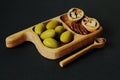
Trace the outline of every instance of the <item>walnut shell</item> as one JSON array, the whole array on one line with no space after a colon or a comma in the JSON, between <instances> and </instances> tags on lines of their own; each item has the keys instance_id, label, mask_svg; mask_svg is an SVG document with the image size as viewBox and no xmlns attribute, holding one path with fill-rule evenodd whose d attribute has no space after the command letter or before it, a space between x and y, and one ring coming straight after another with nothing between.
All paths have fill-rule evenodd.
<instances>
[{"instance_id":1,"label":"walnut shell","mask_svg":"<svg viewBox=\"0 0 120 80\"><path fill-rule=\"evenodd\" d=\"M94 18L91 18L86 16L83 20L82 18L82 24L89 32L93 32L97 30L100 26L99 22Z\"/></svg>"},{"instance_id":2,"label":"walnut shell","mask_svg":"<svg viewBox=\"0 0 120 80\"><path fill-rule=\"evenodd\" d=\"M84 15L84 14L83 10L76 8L71 8L68 12L67 14L68 18L71 22L80 20Z\"/></svg>"}]
</instances>

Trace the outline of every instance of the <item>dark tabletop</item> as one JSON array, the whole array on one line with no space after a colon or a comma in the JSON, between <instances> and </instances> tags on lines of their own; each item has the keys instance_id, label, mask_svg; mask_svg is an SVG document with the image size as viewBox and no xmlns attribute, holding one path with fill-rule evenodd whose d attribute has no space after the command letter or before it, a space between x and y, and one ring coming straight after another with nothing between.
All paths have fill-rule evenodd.
<instances>
[{"instance_id":1,"label":"dark tabletop","mask_svg":"<svg viewBox=\"0 0 120 80\"><path fill-rule=\"evenodd\" d=\"M120 80L120 27L120 5L119 0L5 0L1 0L0 3L0 34L0 80ZM8 35L12 34L29 27L40 22L44 21L62 14L67 12L71 7L75 7L83 9L86 15L96 18L104 28L102 36L106 38L107 42L104 48L100 49L95 49L87 53L76 60L64 68L61 68L58 64L63 58L56 60L49 60L41 56L38 52L36 48L32 43L28 42L21 44L21 45L11 49L6 48L5 43L5 39Z\"/></svg>"}]
</instances>

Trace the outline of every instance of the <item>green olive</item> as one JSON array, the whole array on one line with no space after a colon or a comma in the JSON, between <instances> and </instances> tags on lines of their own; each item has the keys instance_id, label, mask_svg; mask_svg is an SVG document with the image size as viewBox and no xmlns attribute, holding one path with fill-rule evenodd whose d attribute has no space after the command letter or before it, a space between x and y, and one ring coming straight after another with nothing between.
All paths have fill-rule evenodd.
<instances>
[{"instance_id":1,"label":"green olive","mask_svg":"<svg viewBox=\"0 0 120 80\"><path fill-rule=\"evenodd\" d=\"M67 31L63 32L60 36L60 41L64 43L66 43L70 42L73 38L73 34L69 31Z\"/></svg>"},{"instance_id":2,"label":"green olive","mask_svg":"<svg viewBox=\"0 0 120 80\"><path fill-rule=\"evenodd\" d=\"M51 20L51 21L47 23L46 28L49 29L55 29L55 27L59 25L59 22L56 20Z\"/></svg>"},{"instance_id":3,"label":"green olive","mask_svg":"<svg viewBox=\"0 0 120 80\"><path fill-rule=\"evenodd\" d=\"M49 29L47 30L42 33L41 32L40 38L43 39L50 38L51 36L51 38L54 37L55 37L56 33L54 29Z\"/></svg>"},{"instance_id":4,"label":"green olive","mask_svg":"<svg viewBox=\"0 0 120 80\"><path fill-rule=\"evenodd\" d=\"M56 33L59 35L64 32L64 30L63 26L57 26L55 29Z\"/></svg>"},{"instance_id":5,"label":"green olive","mask_svg":"<svg viewBox=\"0 0 120 80\"><path fill-rule=\"evenodd\" d=\"M35 25L34 31L36 31L34 32L40 35L45 29L45 27L43 23L42 23Z\"/></svg>"},{"instance_id":6,"label":"green olive","mask_svg":"<svg viewBox=\"0 0 120 80\"><path fill-rule=\"evenodd\" d=\"M57 48L58 47L58 43L55 39L51 38L46 38L43 42L44 45L50 48Z\"/></svg>"}]
</instances>

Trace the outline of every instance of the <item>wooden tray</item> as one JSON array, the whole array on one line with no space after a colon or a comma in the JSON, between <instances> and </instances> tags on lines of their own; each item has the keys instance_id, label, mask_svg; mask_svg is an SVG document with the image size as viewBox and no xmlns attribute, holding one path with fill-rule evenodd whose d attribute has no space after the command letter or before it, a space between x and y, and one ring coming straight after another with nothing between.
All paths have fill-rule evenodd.
<instances>
[{"instance_id":1,"label":"wooden tray","mask_svg":"<svg viewBox=\"0 0 120 80\"><path fill-rule=\"evenodd\" d=\"M41 23L47 24L47 22L49 22L51 20L57 20L62 23L63 27L68 30L72 32L74 35L74 36L73 40L69 43L63 45L57 48L49 48L43 45L42 41L41 40L37 34L33 31L34 26L31 26L31 27L16 33L11 35L6 38L6 46L7 48L11 48L16 46L26 41L29 41L33 43L36 47L39 53L46 58L54 60L59 58L72 52L73 51L86 45L89 44L94 41L95 38L99 36L103 29L100 25L100 28L93 32L85 35L81 35L74 32L61 20L61 16L63 16L61 15L59 16L58 16L49 20L48 20Z\"/></svg>"}]
</instances>

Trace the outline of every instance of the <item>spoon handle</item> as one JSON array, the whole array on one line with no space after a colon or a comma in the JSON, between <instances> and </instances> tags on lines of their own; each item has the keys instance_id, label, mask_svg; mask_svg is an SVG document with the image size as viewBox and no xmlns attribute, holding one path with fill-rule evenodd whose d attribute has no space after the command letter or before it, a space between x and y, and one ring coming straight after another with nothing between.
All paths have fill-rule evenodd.
<instances>
[{"instance_id":1,"label":"spoon handle","mask_svg":"<svg viewBox=\"0 0 120 80\"><path fill-rule=\"evenodd\" d=\"M90 50L94 48L94 43L85 48L81 50L70 56L59 62L59 64L62 68L63 67L76 59Z\"/></svg>"}]
</instances>

